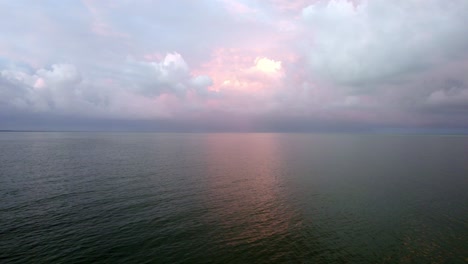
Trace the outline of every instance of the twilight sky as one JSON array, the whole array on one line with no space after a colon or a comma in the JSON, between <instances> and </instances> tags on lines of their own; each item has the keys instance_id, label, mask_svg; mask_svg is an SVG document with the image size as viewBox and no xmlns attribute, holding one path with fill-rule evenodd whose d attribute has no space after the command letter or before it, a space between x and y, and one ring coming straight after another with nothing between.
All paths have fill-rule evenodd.
<instances>
[{"instance_id":1,"label":"twilight sky","mask_svg":"<svg viewBox=\"0 0 468 264\"><path fill-rule=\"evenodd\" d=\"M332 0L328 1L306 0L151 0L14 1L0 0L0 129L92 130L263 131L321 131L431 129L468 129L468 0Z\"/></svg>"}]
</instances>

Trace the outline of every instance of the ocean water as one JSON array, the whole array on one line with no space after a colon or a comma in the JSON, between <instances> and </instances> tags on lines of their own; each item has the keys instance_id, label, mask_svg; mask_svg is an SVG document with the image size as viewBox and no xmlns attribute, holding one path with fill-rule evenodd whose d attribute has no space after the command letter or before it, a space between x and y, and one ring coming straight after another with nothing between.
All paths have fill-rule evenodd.
<instances>
[{"instance_id":1,"label":"ocean water","mask_svg":"<svg viewBox=\"0 0 468 264\"><path fill-rule=\"evenodd\" d=\"M0 263L7 263L468 263L468 136L390 135L260 134L178 134L147 133L0 133Z\"/></svg>"}]
</instances>

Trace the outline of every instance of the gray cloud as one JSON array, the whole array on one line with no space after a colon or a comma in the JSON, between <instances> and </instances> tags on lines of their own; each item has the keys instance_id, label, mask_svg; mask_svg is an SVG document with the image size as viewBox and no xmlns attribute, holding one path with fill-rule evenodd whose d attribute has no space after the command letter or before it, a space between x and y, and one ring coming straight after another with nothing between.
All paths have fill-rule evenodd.
<instances>
[{"instance_id":1,"label":"gray cloud","mask_svg":"<svg viewBox=\"0 0 468 264\"><path fill-rule=\"evenodd\" d=\"M186 107L194 107L193 103L186 101L189 93L205 98L214 94L207 89L212 83L211 77L202 75L194 76L190 73L189 66L178 53L167 54L161 61L140 61L129 59L122 64L118 77L111 79L104 79L99 82L95 80L90 80L83 76L74 64L54 64L49 69L41 68L32 73L19 69L0 71L0 101L5 109L10 108L26 112L51 113L69 114L79 116L138 118L159 117L170 115L173 111L180 111Z\"/></svg>"},{"instance_id":2,"label":"gray cloud","mask_svg":"<svg viewBox=\"0 0 468 264\"><path fill-rule=\"evenodd\" d=\"M339 84L358 86L375 86L380 83L397 80L409 74L427 69L438 63L443 63L447 60L452 60L468 52L468 29L466 25L466 15L468 11L468 2L463 0L446 1L432 0L426 1L408 0L386 1L382 0L370 1L360 1L358 6L347 0L333 0L312 5L302 10L302 14L311 42L310 50L307 55L309 65L315 74Z\"/></svg>"},{"instance_id":3,"label":"gray cloud","mask_svg":"<svg viewBox=\"0 0 468 264\"><path fill-rule=\"evenodd\" d=\"M27 1L0 1L0 85L0 130L7 124L16 124L37 118L48 124L58 122L67 125L74 120L90 127L98 123L111 124L119 120L128 125L134 120L157 123L167 127L202 130L203 126L220 129L242 124L256 124L256 129L298 130L336 128L394 127L429 126L466 127L468 110L468 28L465 24L468 4L465 0L426 0L297 1L275 0L261 2L248 0L152 1L80 1L69 3L48 0L39 2ZM256 68L255 61L260 58L282 65L278 69Z\"/></svg>"}]
</instances>

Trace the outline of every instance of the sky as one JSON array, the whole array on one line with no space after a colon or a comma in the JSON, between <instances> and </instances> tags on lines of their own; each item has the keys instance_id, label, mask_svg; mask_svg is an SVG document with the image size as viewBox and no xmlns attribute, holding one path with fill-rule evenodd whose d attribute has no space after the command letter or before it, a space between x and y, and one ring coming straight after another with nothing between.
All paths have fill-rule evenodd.
<instances>
[{"instance_id":1,"label":"sky","mask_svg":"<svg viewBox=\"0 0 468 264\"><path fill-rule=\"evenodd\" d=\"M468 1L464 0L307 0L146 0L16 1L0 0L0 129L55 130L216 131L392 131L411 130L468 131Z\"/></svg>"}]
</instances>

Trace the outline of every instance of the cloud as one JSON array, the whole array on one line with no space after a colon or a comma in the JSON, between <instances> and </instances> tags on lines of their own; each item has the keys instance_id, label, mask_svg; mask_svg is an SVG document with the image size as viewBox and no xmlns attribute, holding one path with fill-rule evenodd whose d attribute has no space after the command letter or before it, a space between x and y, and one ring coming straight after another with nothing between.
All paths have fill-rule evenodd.
<instances>
[{"instance_id":1,"label":"cloud","mask_svg":"<svg viewBox=\"0 0 468 264\"><path fill-rule=\"evenodd\" d=\"M257 57L255 60L255 69L261 72L263 72L267 74L274 74L281 70L281 61L277 61L273 60L263 57L264 58Z\"/></svg>"},{"instance_id":2,"label":"cloud","mask_svg":"<svg viewBox=\"0 0 468 264\"><path fill-rule=\"evenodd\" d=\"M133 88L138 92L144 95L151 96L160 94L165 92L170 93L177 93L183 95L189 87L188 86L191 77L188 66L180 54L176 53L168 53L161 62L155 61L139 61L130 58L125 65L125 69L122 75L128 81L126 85Z\"/></svg>"},{"instance_id":3,"label":"cloud","mask_svg":"<svg viewBox=\"0 0 468 264\"><path fill-rule=\"evenodd\" d=\"M41 68L32 73L21 70L2 70L0 77L0 99L4 107L8 107L26 112L43 112L91 116L144 118L153 117L166 117L177 111L196 105L198 101L212 94L207 88L213 83L209 76L199 75L192 75L188 66L180 54L176 53L169 53L160 61L149 61L127 60L122 66L117 77L113 79L98 79L94 80L83 77L75 65L69 64L53 64L50 69Z\"/></svg>"},{"instance_id":4,"label":"cloud","mask_svg":"<svg viewBox=\"0 0 468 264\"><path fill-rule=\"evenodd\" d=\"M33 73L29 73L21 70L2 70L0 80L0 92L7 96L2 96L4 106L8 106L18 110L29 112L50 112L59 111L65 113L72 113L77 112L84 114L88 112L93 105L92 100L88 100L87 94L91 91L86 90L81 74L75 66L71 64L53 64L50 69L41 68Z\"/></svg>"},{"instance_id":5,"label":"cloud","mask_svg":"<svg viewBox=\"0 0 468 264\"><path fill-rule=\"evenodd\" d=\"M141 61L130 59L127 62L122 76L128 81L125 85L128 87L135 87L135 90L145 96L157 96L163 94L173 94L184 98L189 93L193 93L199 96L209 96L215 94L207 89L214 84L210 76L206 75L197 75L192 73L190 67L179 53L169 53L160 61Z\"/></svg>"},{"instance_id":6,"label":"cloud","mask_svg":"<svg viewBox=\"0 0 468 264\"><path fill-rule=\"evenodd\" d=\"M439 90L432 93L430 95L428 98L428 103L434 105L443 105L447 104L452 105L458 105L467 107L468 105L468 89L452 89L448 90Z\"/></svg>"},{"instance_id":7,"label":"cloud","mask_svg":"<svg viewBox=\"0 0 468 264\"><path fill-rule=\"evenodd\" d=\"M39 79L35 81L41 80L41 86L69 86L80 83L82 79L81 75L75 66L71 64L55 64L51 66L51 70L43 69L39 69L36 74Z\"/></svg>"},{"instance_id":8,"label":"cloud","mask_svg":"<svg viewBox=\"0 0 468 264\"><path fill-rule=\"evenodd\" d=\"M442 111L456 112L460 112L466 114L468 113L468 88L462 82L458 81L452 81L446 88L437 90L431 93L427 98L425 105L433 110Z\"/></svg>"},{"instance_id":9,"label":"cloud","mask_svg":"<svg viewBox=\"0 0 468 264\"><path fill-rule=\"evenodd\" d=\"M18 113L86 119L133 120L165 120L204 124L211 122L229 123L231 119L279 122L285 124L291 119L306 123L337 122L366 124L417 125L433 122L464 125L467 111L468 29L465 25L468 3L464 0L398 0L394 1L372 0L254 1L250 0L188 1L142 1L137 4L127 0L111 1L84 0L68 4L36 3L32 1L0 1L0 14L6 23L0 24L0 113L13 121Z\"/></svg>"},{"instance_id":10,"label":"cloud","mask_svg":"<svg viewBox=\"0 0 468 264\"><path fill-rule=\"evenodd\" d=\"M364 0L357 3L345 0L332 0L315 3L303 9L302 14L309 42L309 47L306 54L311 72L317 76L338 84L358 86L375 86L374 83L390 82L403 76L426 69L434 65L454 58L468 51L468 29L465 22L468 11L468 2L463 0L446 1L434 0L423 1L415 0L404 0L390 1L378 0L370 1Z\"/></svg>"}]
</instances>

